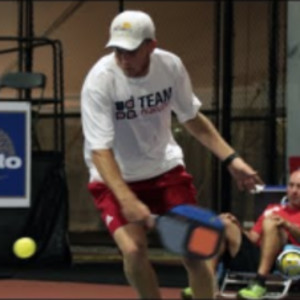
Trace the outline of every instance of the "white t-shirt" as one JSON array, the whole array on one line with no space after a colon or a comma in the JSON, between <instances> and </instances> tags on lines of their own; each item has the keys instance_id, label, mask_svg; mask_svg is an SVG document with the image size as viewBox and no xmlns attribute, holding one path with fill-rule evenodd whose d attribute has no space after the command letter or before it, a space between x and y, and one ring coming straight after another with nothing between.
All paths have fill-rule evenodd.
<instances>
[{"instance_id":1,"label":"white t-shirt","mask_svg":"<svg viewBox=\"0 0 300 300\"><path fill-rule=\"evenodd\" d=\"M137 181L151 178L159 175L178 165L184 165L182 150L173 138L171 128L171 112L174 112L181 123L195 117L201 105L200 100L193 94L189 76L179 57L169 52L159 49L155 49L151 56L151 61L148 74L144 77L134 78L126 77L123 72L116 64L114 53L104 56L90 70L83 85L81 96L81 106L83 130L85 139L84 146L84 157L90 172L90 181L103 181L91 159L91 151L101 149L112 149L125 181Z\"/></svg>"}]
</instances>

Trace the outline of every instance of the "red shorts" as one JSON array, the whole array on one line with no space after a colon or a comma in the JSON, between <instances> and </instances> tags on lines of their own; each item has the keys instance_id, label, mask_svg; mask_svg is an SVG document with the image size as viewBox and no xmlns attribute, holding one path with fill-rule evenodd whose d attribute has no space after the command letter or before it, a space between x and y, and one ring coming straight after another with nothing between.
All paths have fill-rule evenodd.
<instances>
[{"instance_id":1,"label":"red shorts","mask_svg":"<svg viewBox=\"0 0 300 300\"><path fill-rule=\"evenodd\" d=\"M132 182L128 184L137 197L147 205L152 213L160 215L165 213L173 207L180 204L196 204L196 190L193 184L191 175L187 173L183 166L179 166L157 177L146 180L136 182ZM105 184L98 182L93 182L88 184L88 188L92 195L97 208L101 213L102 220L111 234L118 228L129 223L122 215L119 204L115 197Z\"/></svg>"}]
</instances>

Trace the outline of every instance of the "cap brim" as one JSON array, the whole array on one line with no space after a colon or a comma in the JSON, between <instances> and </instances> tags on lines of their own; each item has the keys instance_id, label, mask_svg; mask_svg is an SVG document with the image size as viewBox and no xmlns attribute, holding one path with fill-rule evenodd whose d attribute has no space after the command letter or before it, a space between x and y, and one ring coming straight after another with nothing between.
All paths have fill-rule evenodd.
<instances>
[{"instance_id":1,"label":"cap brim","mask_svg":"<svg viewBox=\"0 0 300 300\"><path fill-rule=\"evenodd\" d=\"M141 45L142 41L131 40L127 39L123 39L119 38L120 39L115 38L110 40L109 41L105 47L108 48L116 47L119 48L131 51L136 49Z\"/></svg>"}]
</instances>

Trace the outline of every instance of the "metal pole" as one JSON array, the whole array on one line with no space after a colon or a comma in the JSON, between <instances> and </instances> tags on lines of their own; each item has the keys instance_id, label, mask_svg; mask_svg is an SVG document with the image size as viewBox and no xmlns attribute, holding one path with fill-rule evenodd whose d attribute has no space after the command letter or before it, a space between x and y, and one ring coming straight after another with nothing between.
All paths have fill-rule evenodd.
<instances>
[{"instance_id":1,"label":"metal pole","mask_svg":"<svg viewBox=\"0 0 300 300\"><path fill-rule=\"evenodd\" d=\"M32 70L32 38L34 37L33 30L33 5L32 0L27 0L26 3L26 37L29 38L27 42L26 43L26 48L25 65L25 69L27 72L31 72Z\"/></svg>"},{"instance_id":2,"label":"metal pole","mask_svg":"<svg viewBox=\"0 0 300 300\"><path fill-rule=\"evenodd\" d=\"M221 38L221 0L216 0L214 7L214 23L215 27L214 34L214 54L213 79L214 83L213 88L213 105L215 108L216 113L215 118L215 125L219 130L220 124L220 50L221 42L220 44ZM220 194L220 167L219 160L213 157L212 166L212 181L214 182L214 186L212 190L213 199L212 204L212 209L217 212L219 212L220 208L221 199Z\"/></svg>"},{"instance_id":3,"label":"metal pole","mask_svg":"<svg viewBox=\"0 0 300 300\"><path fill-rule=\"evenodd\" d=\"M28 72L32 72L32 62L33 58L32 53L33 49L32 45L33 31L33 7L32 0L27 0L26 3L26 20L25 18L26 24L25 30L26 36L26 38L30 38L26 41L25 56L25 71ZM31 99L31 89L26 89L25 92L25 98L27 99Z\"/></svg>"},{"instance_id":4,"label":"metal pole","mask_svg":"<svg viewBox=\"0 0 300 300\"><path fill-rule=\"evenodd\" d=\"M19 72L23 71L23 66L24 54L23 43L21 39L24 37L24 14L23 10L24 8L24 4L23 0L19 0L18 3L18 38L19 36L18 45L18 70ZM21 100L23 96L23 92L22 90L18 90L18 96Z\"/></svg>"},{"instance_id":5,"label":"metal pole","mask_svg":"<svg viewBox=\"0 0 300 300\"><path fill-rule=\"evenodd\" d=\"M273 0L270 4L270 8L271 12L269 29L270 36L269 55L269 136L268 170L268 182L271 184L277 184L277 144L276 121L277 95L278 54L278 37L277 39L278 31L278 5L277 0ZM269 154L272 153L272 155Z\"/></svg>"},{"instance_id":6,"label":"metal pole","mask_svg":"<svg viewBox=\"0 0 300 300\"><path fill-rule=\"evenodd\" d=\"M24 37L23 32L24 27L23 26L23 9L24 5L23 4L23 0L19 0L18 3L18 35L21 39L22 38ZM22 63L23 61L23 45L22 41L19 40L18 43L18 48L19 46L18 53L18 71L22 71L23 67Z\"/></svg>"},{"instance_id":7,"label":"metal pole","mask_svg":"<svg viewBox=\"0 0 300 300\"><path fill-rule=\"evenodd\" d=\"M233 45L233 1L229 0L223 3L224 7L224 16L223 51L223 83L222 81L223 89L223 99L222 122L222 134L225 139L228 143L231 143L231 121L232 99L232 85ZM222 200L221 205L221 211L231 211L231 178L228 173L228 169L222 168L221 174L221 196Z\"/></svg>"},{"instance_id":8,"label":"metal pole","mask_svg":"<svg viewBox=\"0 0 300 300\"><path fill-rule=\"evenodd\" d=\"M119 0L119 12L123 12L124 10L124 0Z\"/></svg>"},{"instance_id":9,"label":"metal pole","mask_svg":"<svg viewBox=\"0 0 300 300\"><path fill-rule=\"evenodd\" d=\"M300 167L300 134L299 125L300 107L299 103L300 93L300 87L299 83L300 73L300 48L299 50L300 40L299 30L300 24L300 2L288 1L287 6L288 6L287 17L287 67L286 88L287 118L286 116L287 124L287 141L286 139L287 146L286 150L287 154L286 169L287 167L287 176L292 171Z\"/></svg>"}]
</instances>

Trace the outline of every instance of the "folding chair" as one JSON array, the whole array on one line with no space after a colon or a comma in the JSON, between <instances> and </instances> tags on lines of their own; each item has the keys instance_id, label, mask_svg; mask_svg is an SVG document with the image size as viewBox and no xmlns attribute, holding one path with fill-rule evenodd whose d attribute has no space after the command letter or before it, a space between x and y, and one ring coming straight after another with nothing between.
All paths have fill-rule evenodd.
<instances>
[{"instance_id":1,"label":"folding chair","mask_svg":"<svg viewBox=\"0 0 300 300\"><path fill-rule=\"evenodd\" d=\"M264 298L269 299L281 299L286 297L293 288L299 288L300 280L300 275L292 277L285 276L277 270L272 274L268 275L266 282L266 284L268 291ZM256 274L252 273L242 272L235 272L228 270L223 280L220 290L220 296L224 298L231 298L236 296L237 291L247 286L250 280L254 278ZM287 245L283 250L284 251L289 248L291 248L291 245ZM300 247L292 246L294 248L298 248L298 251L300 251Z\"/></svg>"},{"instance_id":2,"label":"folding chair","mask_svg":"<svg viewBox=\"0 0 300 300\"><path fill-rule=\"evenodd\" d=\"M0 79L0 89L6 88L15 89L21 93L27 90L38 89L42 90L38 100L42 100L46 83L46 77L43 73L25 72L13 72L11 73L7 73L3 75ZM39 111L41 103L38 101L38 108L34 110L32 109L31 113L32 117L32 131L33 143L40 151L40 146L37 135L36 128L37 120L38 122ZM20 101L24 100L26 101L31 99L26 99L25 100L23 96L22 99L17 99Z\"/></svg>"},{"instance_id":3,"label":"folding chair","mask_svg":"<svg viewBox=\"0 0 300 300\"><path fill-rule=\"evenodd\" d=\"M16 72L12 73L7 73L3 75L0 79L0 88L12 88L20 90L23 89L44 88L46 83L46 77L45 75L41 73L19 72Z\"/></svg>"}]
</instances>

